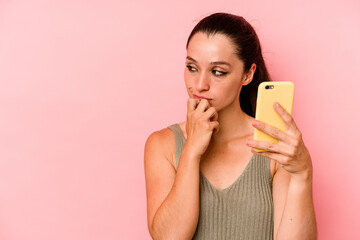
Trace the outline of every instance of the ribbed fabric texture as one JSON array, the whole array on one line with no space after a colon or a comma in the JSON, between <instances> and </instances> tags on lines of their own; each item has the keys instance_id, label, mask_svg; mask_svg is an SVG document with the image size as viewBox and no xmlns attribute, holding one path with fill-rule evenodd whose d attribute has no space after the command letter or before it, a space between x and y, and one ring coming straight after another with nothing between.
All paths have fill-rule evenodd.
<instances>
[{"instance_id":1,"label":"ribbed fabric texture","mask_svg":"<svg viewBox=\"0 0 360 240\"><path fill-rule=\"evenodd\" d=\"M272 187L272 178L270 172L270 159L253 154L250 161L236 181L228 187L224 189L216 189L206 178L200 171L200 206L199 219L196 231L193 237L196 240L226 240L237 240L241 239L252 240L252 239L263 240L273 239L273 210ZM180 155L186 141L178 123L168 126L174 133L177 165L178 166Z\"/></svg>"}]
</instances>

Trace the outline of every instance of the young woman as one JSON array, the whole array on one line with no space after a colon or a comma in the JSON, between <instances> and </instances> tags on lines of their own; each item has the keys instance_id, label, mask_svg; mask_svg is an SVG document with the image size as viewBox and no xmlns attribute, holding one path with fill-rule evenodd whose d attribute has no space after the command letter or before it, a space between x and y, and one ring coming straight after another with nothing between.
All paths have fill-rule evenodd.
<instances>
[{"instance_id":1,"label":"young woman","mask_svg":"<svg viewBox=\"0 0 360 240\"><path fill-rule=\"evenodd\" d=\"M297 239L316 239L317 234L312 195L312 167L311 158L293 118L279 104L273 106L286 124L288 130L284 132L254 119L258 84L264 81L270 81L257 35L249 23L242 17L225 13L215 13L201 20L195 27L188 38L187 46L186 66L184 74L185 83L188 94L186 120L150 134L145 144L144 161L147 197L148 228L153 239ZM252 140L254 127L280 140L275 144ZM252 147L268 150L262 153L255 152Z\"/></svg>"}]
</instances>

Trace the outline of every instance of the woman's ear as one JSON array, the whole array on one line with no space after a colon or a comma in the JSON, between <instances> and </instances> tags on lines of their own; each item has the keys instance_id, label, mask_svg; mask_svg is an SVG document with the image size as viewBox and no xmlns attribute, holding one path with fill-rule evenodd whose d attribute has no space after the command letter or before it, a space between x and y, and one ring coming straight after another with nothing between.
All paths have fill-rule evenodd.
<instances>
[{"instance_id":1,"label":"woman's ear","mask_svg":"<svg viewBox=\"0 0 360 240\"><path fill-rule=\"evenodd\" d=\"M245 75L245 77L242 85L244 86L249 84L252 80L255 72L256 70L256 65L257 64L253 63L248 71Z\"/></svg>"}]
</instances>

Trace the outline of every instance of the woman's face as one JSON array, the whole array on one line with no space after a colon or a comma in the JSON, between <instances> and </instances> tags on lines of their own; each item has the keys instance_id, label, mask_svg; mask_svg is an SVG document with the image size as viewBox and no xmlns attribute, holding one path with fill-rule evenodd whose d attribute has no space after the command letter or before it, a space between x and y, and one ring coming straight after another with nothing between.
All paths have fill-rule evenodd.
<instances>
[{"instance_id":1,"label":"woman's face","mask_svg":"<svg viewBox=\"0 0 360 240\"><path fill-rule=\"evenodd\" d=\"M239 96L242 85L247 85L252 79L252 74L244 74L244 68L243 61L239 60L236 55L235 46L228 37L222 34L216 34L209 37L209 39L205 33L197 32L190 40L187 50L186 65L184 73L184 79L188 94L190 98L195 98L198 96L210 99L208 103L218 111L232 104L239 104Z\"/></svg>"}]
</instances>

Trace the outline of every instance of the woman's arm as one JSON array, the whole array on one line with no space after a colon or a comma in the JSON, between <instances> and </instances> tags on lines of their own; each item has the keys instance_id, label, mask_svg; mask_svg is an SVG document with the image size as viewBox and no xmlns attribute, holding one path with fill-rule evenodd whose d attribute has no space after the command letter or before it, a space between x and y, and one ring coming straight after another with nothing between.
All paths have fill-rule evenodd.
<instances>
[{"instance_id":1,"label":"woman's arm","mask_svg":"<svg viewBox=\"0 0 360 240\"><path fill-rule=\"evenodd\" d=\"M254 121L253 126L279 140L277 144L273 143L258 141L249 141L248 145L252 147L267 150L267 152L261 152L251 151L254 153L277 161L277 169L273 181L274 219L274 239L278 240L285 239L317 239L316 221L312 195L312 164L310 155L302 140L302 134L298 129L291 115L280 105L275 104L274 107L285 123L287 130L284 132L276 128L259 121Z\"/></svg>"},{"instance_id":2,"label":"woman's arm","mask_svg":"<svg viewBox=\"0 0 360 240\"><path fill-rule=\"evenodd\" d=\"M148 225L150 233L154 239L191 239L195 233L198 221L199 213L199 185L200 159L208 147L212 134L217 133L219 129L218 116L215 108L210 106L209 102L205 99L197 99L189 98L187 101L187 118L185 127L187 136L185 145L180 156L177 173L169 161L171 154L166 154L166 149L174 149L174 136L163 137L163 134L171 132L166 129L165 133L157 132L150 135L145 145L145 173L147 194L148 214Z\"/></svg>"},{"instance_id":3,"label":"woman's arm","mask_svg":"<svg viewBox=\"0 0 360 240\"><path fill-rule=\"evenodd\" d=\"M173 139L173 136L166 136L166 132L159 131L150 135L145 144L144 162L146 185L148 217L148 226L150 234L153 239L191 239L195 233L197 225L199 212L199 167L200 159L191 153L188 149L186 143L181 154L177 172L166 156L165 149L170 147L169 142L170 137Z\"/></svg>"},{"instance_id":4,"label":"woman's arm","mask_svg":"<svg viewBox=\"0 0 360 240\"><path fill-rule=\"evenodd\" d=\"M285 239L317 239L317 234L315 214L314 210L312 192L312 176L311 172L302 176L292 176L278 164L278 168L274 176L273 183L274 216L274 239L278 240Z\"/></svg>"}]
</instances>

